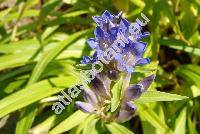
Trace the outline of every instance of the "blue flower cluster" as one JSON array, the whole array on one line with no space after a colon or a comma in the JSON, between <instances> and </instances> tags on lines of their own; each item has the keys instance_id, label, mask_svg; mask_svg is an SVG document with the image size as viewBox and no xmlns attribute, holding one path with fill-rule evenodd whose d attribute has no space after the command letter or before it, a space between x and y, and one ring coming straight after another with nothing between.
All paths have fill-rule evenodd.
<instances>
[{"instance_id":1,"label":"blue flower cluster","mask_svg":"<svg viewBox=\"0 0 200 134\"><path fill-rule=\"evenodd\" d=\"M111 89L113 85L110 83L114 83L119 80L121 76L118 74L123 73L127 76L134 72L135 66L147 64L151 61L147 58L142 58L143 54L145 51L147 44L140 40L149 35L149 32L142 32L142 26L145 26L149 19L143 14L140 15L146 20L143 22L138 19L137 18L136 23L130 23L125 19L121 17L121 13L114 15L110 14L107 10L100 16L94 16L93 18L97 25L94 31L95 38L91 38L87 41L91 48L95 50L93 57L84 56L81 62L83 64L91 64L93 65L99 62L103 63L107 68L101 72L96 73L94 78L89 85L90 89L84 89L84 98L85 102L77 101L76 104L78 108L84 112L93 114L97 114L106 121L112 121L123 122L131 119L136 111L137 107L133 102L133 101L141 96L141 94L147 90L155 78L155 75L151 75L145 78L138 83L124 87L120 102L120 107L113 113L110 109L110 102L112 101L112 97ZM125 84L128 81L124 81Z\"/></svg>"},{"instance_id":2,"label":"blue flower cluster","mask_svg":"<svg viewBox=\"0 0 200 134\"><path fill-rule=\"evenodd\" d=\"M94 16L93 19L96 22L97 26L94 31L95 38L91 38L88 40L88 44L89 44L91 48L95 50L95 52L92 58L85 56L83 57L82 64L90 64L95 62L99 60L105 64L109 64L110 67L114 70L125 71L129 73L130 73L134 72L134 66L147 64L151 61L147 58L142 58L142 56L146 48L147 44L140 40L149 35L149 33L147 32L142 32L142 28L145 24L138 19L138 23L132 23L128 22L125 18L121 18L121 14L120 12L118 15L114 15L110 14L107 10L101 15L103 16ZM145 16L147 20L145 23L149 21L147 17Z\"/></svg>"},{"instance_id":3,"label":"blue flower cluster","mask_svg":"<svg viewBox=\"0 0 200 134\"><path fill-rule=\"evenodd\" d=\"M137 84L135 84L131 85L124 90L124 93L121 100L121 105L119 110L111 115L111 116L106 114L110 112L110 110L107 101L110 101L112 97L111 96L110 88L111 84L111 80L105 75L101 73L97 75L95 79L91 82L90 89L84 89L84 98L85 102L79 101L76 102L76 106L82 111L88 113L94 114L98 114L100 117L106 121L111 121L124 122L129 120L133 117L136 110L137 110L137 106L133 103L133 101L141 96L141 94L147 90L155 78L155 75L151 75L147 77L142 80Z\"/></svg>"}]
</instances>

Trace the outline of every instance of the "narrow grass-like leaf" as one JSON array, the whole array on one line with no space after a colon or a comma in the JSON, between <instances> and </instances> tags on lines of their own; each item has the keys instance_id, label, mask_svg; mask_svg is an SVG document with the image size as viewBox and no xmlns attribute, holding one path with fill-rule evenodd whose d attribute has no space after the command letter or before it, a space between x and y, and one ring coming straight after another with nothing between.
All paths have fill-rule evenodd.
<instances>
[{"instance_id":1,"label":"narrow grass-like leaf","mask_svg":"<svg viewBox=\"0 0 200 134\"><path fill-rule=\"evenodd\" d=\"M200 56L200 49L192 46L189 46L184 42L180 40L172 39L159 39L159 43L162 45L164 45L174 49L181 50L185 51L186 52L190 53L194 55Z\"/></svg>"},{"instance_id":2,"label":"narrow grass-like leaf","mask_svg":"<svg viewBox=\"0 0 200 134\"><path fill-rule=\"evenodd\" d=\"M1 100L0 101L0 117L2 117L16 110L26 106L34 102L38 101L43 98L47 97L53 94L60 92L63 88L60 87L68 87L76 83L76 78L72 76L68 77L60 77L42 81L27 87L27 88L21 90Z\"/></svg>"},{"instance_id":3,"label":"narrow grass-like leaf","mask_svg":"<svg viewBox=\"0 0 200 134\"><path fill-rule=\"evenodd\" d=\"M199 67L195 65L188 65L190 66L186 65L182 65L184 66L181 66L178 68L177 69L175 72L180 76L184 78L184 79L188 81L192 81L194 83L200 88L200 82L199 84L200 79L200 75L198 74L200 74Z\"/></svg>"},{"instance_id":4,"label":"narrow grass-like leaf","mask_svg":"<svg viewBox=\"0 0 200 134\"><path fill-rule=\"evenodd\" d=\"M72 107L66 107L65 110L63 110L61 114L57 115L58 114L54 114L52 115L47 117L44 121L40 123L36 126L30 129L29 132L35 134L39 134L48 133L50 129L58 124L67 118L71 113L70 111L74 110L70 108ZM45 113L44 114L45 116Z\"/></svg>"},{"instance_id":5,"label":"narrow grass-like leaf","mask_svg":"<svg viewBox=\"0 0 200 134\"><path fill-rule=\"evenodd\" d=\"M140 116L147 121L153 126L161 132L167 134L174 134L172 130L163 122L162 122L155 112L146 106L141 104L139 106L138 113L139 111L139 116Z\"/></svg>"},{"instance_id":6,"label":"narrow grass-like leaf","mask_svg":"<svg viewBox=\"0 0 200 134\"><path fill-rule=\"evenodd\" d=\"M134 134L134 133L130 131L130 130L123 126L117 123L109 123L111 124L107 124L106 126L109 131L113 134Z\"/></svg>"},{"instance_id":7,"label":"narrow grass-like leaf","mask_svg":"<svg viewBox=\"0 0 200 134\"><path fill-rule=\"evenodd\" d=\"M34 56L34 51L30 52L18 53L17 54L11 55L7 55L0 57L0 64L1 62L0 67L0 71L6 69L13 68L17 67L22 66L28 63L28 62L32 57L33 54Z\"/></svg>"},{"instance_id":8,"label":"narrow grass-like leaf","mask_svg":"<svg viewBox=\"0 0 200 134\"><path fill-rule=\"evenodd\" d=\"M62 122L57 126L51 130L49 134L57 134L65 132L75 127L85 120L89 115L89 114L84 113L80 111L76 111L76 112L67 118L67 119Z\"/></svg>"},{"instance_id":9,"label":"narrow grass-like leaf","mask_svg":"<svg viewBox=\"0 0 200 134\"><path fill-rule=\"evenodd\" d=\"M191 118L189 114L188 115L188 122L189 134L198 134L195 126L195 123L191 121Z\"/></svg>"},{"instance_id":10,"label":"narrow grass-like leaf","mask_svg":"<svg viewBox=\"0 0 200 134\"><path fill-rule=\"evenodd\" d=\"M120 100L121 94L123 83L122 79L120 79L113 87L111 90L112 94L111 105L111 112L114 112L118 107L120 103Z\"/></svg>"},{"instance_id":11,"label":"narrow grass-like leaf","mask_svg":"<svg viewBox=\"0 0 200 134\"><path fill-rule=\"evenodd\" d=\"M88 126L88 125L91 121L95 120L95 119L97 115L91 115L87 118L86 118L84 122L83 122L78 126L77 127L74 133L76 134L80 134L84 128Z\"/></svg>"},{"instance_id":12,"label":"narrow grass-like leaf","mask_svg":"<svg viewBox=\"0 0 200 134\"><path fill-rule=\"evenodd\" d=\"M177 119L176 118L176 123L174 133L177 134L185 134L186 126L186 108L184 108L180 113Z\"/></svg>"},{"instance_id":13,"label":"narrow grass-like leaf","mask_svg":"<svg viewBox=\"0 0 200 134\"><path fill-rule=\"evenodd\" d=\"M141 8L144 8L145 7L145 3L141 0L131 0L129 1Z\"/></svg>"},{"instance_id":14,"label":"narrow grass-like leaf","mask_svg":"<svg viewBox=\"0 0 200 134\"><path fill-rule=\"evenodd\" d=\"M113 1L114 6L119 10L126 12L128 12L129 6L129 0L117 0Z\"/></svg>"},{"instance_id":15,"label":"narrow grass-like leaf","mask_svg":"<svg viewBox=\"0 0 200 134\"><path fill-rule=\"evenodd\" d=\"M98 121L98 119L94 119L92 120L84 127L83 132L82 134L90 134L88 133L95 134L99 134L98 131L95 126L96 126L96 124Z\"/></svg>"},{"instance_id":16,"label":"narrow grass-like leaf","mask_svg":"<svg viewBox=\"0 0 200 134\"><path fill-rule=\"evenodd\" d=\"M141 97L137 100L136 101L140 103L154 102L159 101L174 101L186 99L189 97L174 94L166 93L167 92L153 91L148 91L144 93L143 93Z\"/></svg>"},{"instance_id":17,"label":"narrow grass-like leaf","mask_svg":"<svg viewBox=\"0 0 200 134\"><path fill-rule=\"evenodd\" d=\"M63 40L58 46L48 52L47 52L42 56L38 62L38 63L34 69L31 77L29 81L29 83L33 83L38 80L43 71L51 60L52 60L60 53L68 46L80 37L84 35L90 31L91 30L86 30L84 31L78 32L69 36L69 37L66 38L68 39Z\"/></svg>"}]
</instances>

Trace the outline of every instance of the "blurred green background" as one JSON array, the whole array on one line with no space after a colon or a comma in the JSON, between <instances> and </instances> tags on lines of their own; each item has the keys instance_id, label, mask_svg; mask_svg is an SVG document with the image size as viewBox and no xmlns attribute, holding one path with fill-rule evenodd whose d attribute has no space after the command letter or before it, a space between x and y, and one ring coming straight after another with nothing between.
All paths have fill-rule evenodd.
<instances>
[{"instance_id":1,"label":"blurred green background","mask_svg":"<svg viewBox=\"0 0 200 134\"><path fill-rule=\"evenodd\" d=\"M147 51L144 56L151 59L151 64L137 69L145 71L157 71L157 78L152 88L155 90L189 96L189 100L173 102L164 102L148 103L149 111L143 113L135 116L132 120L124 125L137 134L163 134L162 129L167 130L170 128L176 134L197 134L200 130L200 45L200 0L95 0L12 0L0 0L0 133L5 134L14 133L21 134L29 132L32 133L46 133L74 112L74 103L66 108L65 112L59 116L55 115L51 109L52 101L62 88L70 87L75 82L72 77L74 68L79 62L82 56L91 54L91 50L86 42L87 38L93 37L93 29L96 28L91 16L102 14L105 9L115 14L123 10L124 16L133 23L142 11L150 20L145 30L151 33L150 37L145 40L148 44ZM139 77L144 75L141 73L135 73L134 75ZM78 133L76 128L69 133Z\"/></svg>"}]
</instances>

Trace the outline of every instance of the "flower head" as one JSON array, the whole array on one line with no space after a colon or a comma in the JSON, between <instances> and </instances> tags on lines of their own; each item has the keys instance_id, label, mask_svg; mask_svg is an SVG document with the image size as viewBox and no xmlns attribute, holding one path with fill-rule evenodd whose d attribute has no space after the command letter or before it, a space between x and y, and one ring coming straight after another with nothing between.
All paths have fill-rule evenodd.
<instances>
[{"instance_id":1,"label":"flower head","mask_svg":"<svg viewBox=\"0 0 200 134\"><path fill-rule=\"evenodd\" d=\"M147 32L140 32L142 31L142 27L139 23L134 23L134 25L126 20L126 19L121 17L121 13L114 15L110 14L107 10L101 15L103 16L94 16L93 19L96 22L97 26L94 31L95 38L92 38L88 39L88 44L89 44L91 48L95 50L95 55L94 53L93 58L86 56L83 57L82 64L90 64L102 59L103 57L105 64L105 60L108 61L109 65L108 66L113 70L125 71L126 72L131 73L134 71L134 67L138 65L148 64L151 61L147 58L142 58L142 56L145 51L147 44L141 41L141 39L149 35L149 33ZM111 54L113 58L108 58L108 51L113 54Z\"/></svg>"},{"instance_id":2,"label":"flower head","mask_svg":"<svg viewBox=\"0 0 200 134\"><path fill-rule=\"evenodd\" d=\"M116 107L115 111L111 110L113 99L113 94L110 92L116 80L122 81L123 79L120 78L122 73L126 76L130 76L131 73L133 73L135 66L146 64L151 61L147 58L143 58L143 54L145 51L147 44L140 40L150 34L147 32L141 32L143 24L141 23L129 23L126 19L121 17L121 13L114 15L110 14L107 10L100 16L94 16L93 19L96 22L97 26L94 31L95 37L88 39L88 43L92 49L96 50L92 58L85 56L81 62L83 64L92 64L97 62L102 61L106 67L102 72L95 74L95 78L91 82L89 85L90 89L84 90L84 102L78 101L76 103L77 107L84 112L98 115L106 121L113 121L122 122L130 120L133 116L137 109L137 107L134 103L134 100L138 99L141 95L141 94L147 90L155 78L155 75L152 75L143 79L139 83L131 85L124 89L120 89L120 95L122 90L124 91L120 98L120 106ZM127 85L127 80L123 85ZM130 80L130 77L126 78Z\"/></svg>"},{"instance_id":3,"label":"flower head","mask_svg":"<svg viewBox=\"0 0 200 134\"><path fill-rule=\"evenodd\" d=\"M107 114L110 112L110 106L107 102L111 101L110 87L110 83L109 79L104 75L102 74L96 78L100 81L99 82L93 81L92 84L91 89L84 90L84 98L85 102L81 102L81 101L76 102L77 107L84 112L94 114L98 114L99 116L107 121L109 121L113 120L118 122L122 122L130 120L133 116L137 109L137 107L133 102L133 101L141 96L141 94L147 90L155 78L155 74L145 78L137 84L133 85L131 85L127 88L125 89L123 97L122 97L120 109L119 108L118 112L110 116L110 115ZM105 79L107 79L108 80L106 83ZM100 80L104 79L104 82ZM107 78L102 78L105 77Z\"/></svg>"}]
</instances>

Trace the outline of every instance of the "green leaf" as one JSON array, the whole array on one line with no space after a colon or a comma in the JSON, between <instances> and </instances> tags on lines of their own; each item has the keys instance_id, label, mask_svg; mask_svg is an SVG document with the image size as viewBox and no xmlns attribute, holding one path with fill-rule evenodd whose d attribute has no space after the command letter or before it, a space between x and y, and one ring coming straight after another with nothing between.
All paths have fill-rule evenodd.
<instances>
[{"instance_id":1,"label":"green leaf","mask_svg":"<svg viewBox=\"0 0 200 134\"><path fill-rule=\"evenodd\" d=\"M15 134L26 134L28 131L30 127L31 129L32 122L33 124L34 118L32 117L35 117L38 109L34 108L37 106L37 103L35 103L31 105L24 109L23 110L21 113L21 114L18 120L19 120L17 123L16 129L15 130ZM27 116L24 116L25 115Z\"/></svg>"},{"instance_id":2,"label":"green leaf","mask_svg":"<svg viewBox=\"0 0 200 134\"><path fill-rule=\"evenodd\" d=\"M119 10L126 12L128 12L129 6L129 0L113 0L113 3L115 7Z\"/></svg>"},{"instance_id":3,"label":"green leaf","mask_svg":"<svg viewBox=\"0 0 200 134\"><path fill-rule=\"evenodd\" d=\"M0 64L1 62L0 67L0 71L6 69L17 67L25 65L32 57L30 56L34 55L34 51L31 52L27 51L28 52L14 54L12 55L7 55L0 57Z\"/></svg>"},{"instance_id":4,"label":"green leaf","mask_svg":"<svg viewBox=\"0 0 200 134\"><path fill-rule=\"evenodd\" d=\"M200 73L199 69L200 67L196 65L183 65L178 68L177 69L175 72L180 76L184 78L185 80L195 83L200 89L200 82L199 84L200 78Z\"/></svg>"},{"instance_id":5,"label":"green leaf","mask_svg":"<svg viewBox=\"0 0 200 134\"><path fill-rule=\"evenodd\" d=\"M70 116L73 111L71 110L73 110L70 105L69 106L64 109L66 110L63 110L61 114L58 115L53 113L53 115L49 116L42 122L41 122L34 127L29 130L30 133L37 134L41 134L49 132L49 130L53 127L57 125L64 120ZM43 113L44 115L47 113Z\"/></svg>"},{"instance_id":6,"label":"green leaf","mask_svg":"<svg viewBox=\"0 0 200 134\"><path fill-rule=\"evenodd\" d=\"M192 115L188 114L188 122L189 134L198 134L196 128L195 127L195 123L191 121L191 117L190 116Z\"/></svg>"},{"instance_id":7,"label":"green leaf","mask_svg":"<svg viewBox=\"0 0 200 134\"><path fill-rule=\"evenodd\" d=\"M76 0L63 0L64 3L73 5L74 4L78 1Z\"/></svg>"},{"instance_id":8,"label":"green leaf","mask_svg":"<svg viewBox=\"0 0 200 134\"><path fill-rule=\"evenodd\" d=\"M4 18L2 22L0 22L0 26L6 24L4 23L9 23L7 22L14 20L12 19L16 19L20 16L19 12L15 12L10 14L8 15L10 16L4 17ZM39 10L31 9L24 11L24 13L22 17L22 18L25 17L35 17L39 15Z\"/></svg>"},{"instance_id":9,"label":"green leaf","mask_svg":"<svg viewBox=\"0 0 200 134\"><path fill-rule=\"evenodd\" d=\"M121 78L116 84L115 82L115 84L111 90L112 94L111 105L111 112L114 112L118 107L120 103L121 92L122 90L123 82Z\"/></svg>"},{"instance_id":10,"label":"green leaf","mask_svg":"<svg viewBox=\"0 0 200 134\"><path fill-rule=\"evenodd\" d=\"M49 130L52 126L56 120L57 119L56 116L58 115L53 115L49 117L46 119L46 120L35 127L31 128L29 131L30 133L34 133L41 134L45 132L48 132Z\"/></svg>"},{"instance_id":11,"label":"green leaf","mask_svg":"<svg viewBox=\"0 0 200 134\"><path fill-rule=\"evenodd\" d=\"M192 7L190 2L187 0L182 0L180 3L180 10L181 10L183 15L182 16L180 21L181 27L185 37L188 39L192 36L197 29L198 27L198 22L197 18L194 14L194 12L193 12L191 7Z\"/></svg>"},{"instance_id":12,"label":"green leaf","mask_svg":"<svg viewBox=\"0 0 200 134\"><path fill-rule=\"evenodd\" d=\"M111 124L106 124L107 129L113 134L135 134L129 130L125 127L117 123L109 123Z\"/></svg>"},{"instance_id":13,"label":"green leaf","mask_svg":"<svg viewBox=\"0 0 200 134\"><path fill-rule=\"evenodd\" d=\"M71 86L76 83L76 78L72 76L68 76L70 77L60 77L42 81L34 84L23 89L4 98L5 99L0 100L0 118L16 110L26 106L34 102L38 101L43 98L47 97L60 92L63 88L59 88L62 87L67 87ZM69 82L66 82L67 81Z\"/></svg>"},{"instance_id":14,"label":"green leaf","mask_svg":"<svg viewBox=\"0 0 200 134\"><path fill-rule=\"evenodd\" d=\"M145 3L141 0L131 0L129 1L141 8L144 8L145 7Z\"/></svg>"},{"instance_id":15,"label":"green leaf","mask_svg":"<svg viewBox=\"0 0 200 134\"><path fill-rule=\"evenodd\" d=\"M168 3L167 1L160 0L160 4L162 11L164 14L165 15L169 18L170 22L172 25L176 25L176 18L173 11L172 10L172 9Z\"/></svg>"},{"instance_id":16,"label":"green leaf","mask_svg":"<svg viewBox=\"0 0 200 134\"><path fill-rule=\"evenodd\" d=\"M176 120L175 127L175 131L174 129L175 134L185 134L186 126L186 108L184 108L180 113L177 119Z\"/></svg>"},{"instance_id":17,"label":"green leaf","mask_svg":"<svg viewBox=\"0 0 200 134\"><path fill-rule=\"evenodd\" d=\"M14 78L14 77L23 73L25 73L29 71L31 71L31 70L33 67L33 65L27 65L29 66L25 66L21 68L19 68L16 70L12 70L12 71L0 74L0 82L4 81L10 78Z\"/></svg>"},{"instance_id":18,"label":"green leaf","mask_svg":"<svg viewBox=\"0 0 200 134\"><path fill-rule=\"evenodd\" d=\"M82 31L75 33L71 35L61 42L60 42L58 46L54 47L54 49L53 49L48 52L47 52L41 57L33 71L33 72L29 81L29 83L33 83L38 80L43 71L46 67L50 61L51 61L60 53L67 47L76 40L82 36L88 33L89 32L91 31L89 30L85 30L83 31Z\"/></svg>"},{"instance_id":19,"label":"green leaf","mask_svg":"<svg viewBox=\"0 0 200 134\"><path fill-rule=\"evenodd\" d=\"M140 116L141 122L142 122L143 134L163 134L158 130L160 129L155 129L155 127L150 123L144 119L143 120L142 116ZM150 105L153 110L154 108L154 110L160 119L161 122L165 122L165 117L164 112L161 105L158 103L151 103Z\"/></svg>"},{"instance_id":20,"label":"green leaf","mask_svg":"<svg viewBox=\"0 0 200 134\"><path fill-rule=\"evenodd\" d=\"M179 100L188 99L188 97L174 94L167 93L158 91L147 91L143 93L140 98L136 100L137 102L142 103L152 102L161 101L175 101Z\"/></svg>"},{"instance_id":21,"label":"green leaf","mask_svg":"<svg viewBox=\"0 0 200 134\"><path fill-rule=\"evenodd\" d=\"M53 11L53 9L61 2L58 0L51 0L53 1L49 1L45 3L42 9L41 11L40 9L39 19L37 20L39 20L38 24L42 24L48 14L52 11Z\"/></svg>"},{"instance_id":22,"label":"green leaf","mask_svg":"<svg viewBox=\"0 0 200 134\"><path fill-rule=\"evenodd\" d=\"M151 60L153 61L157 61L158 55L160 44L158 43L159 33L159 21L161 17L160 13L161 11L161 5L159 1L157 1L154 3L153 10L153 14L151 18L151 33L152 33L150 37L151 37L151 44L148 46L147 51L150 49L151 50L152 58Z\"/></svg>"},{"instance_id":23,"label":"green leaf","mask_svg":"<svg viewBox=\"0 0 200 134\"><path fill-rule=\"evenodd\" d=\"M152 30L155 30L158 26L158 24L159 22L161 9L160 2L156 1L154 4L153 9L153 16L152 14L151 22Z\"/></svg>"},{"instance_id":24,"label":"green leaf","mask_svg":"<svg viewBox=\"0 0 200 134\"><path fill-rule=\"evenodd\" d=\"M98 121L98 119L94 119L90 121L84 128L82 134L90 134L88 133L94 134L98 134L98 130L96 128L96 124Z\"/></svg>"},{"instance_id":25,"label":"green leaf","mask_svg":"<svg viewBox=\"0 0 200 134\"><path fill-rule=\"evenodd\" d=\"M46 29L42 35L41 39L42 37L42 40L44 40L51 34L60 27L56 25L57 26L47 27Z\"/></svg>"},{"instance_id":26,"label":"green leaf","mask_svg":"<svg viewBox=\"0 0 200 134\"><path fill-rule=\"evenodd\" d=\"M167 46L174 49L181 50L182 50L188 53L195 55L200 56L200 49L192 46L189 46L184 42L180 40L172 39L159 39L159 43L162 45Z\"/></svg>"},{"instance_id":27,"label":"green leaf","mask_svg":"<svg viewBox=\"0 0 200 134\"><path fill-rule=\"evenodd\" d=\"M80 111L76 111L75 113L70 116L65 120L62 122L57 126L51 130L49 134L57 134L65 132L77 126L86 119L89 115L89 114L84 113Z\"/></svg>"},{"instance_id":28,"label":"green leaf","mask_svg":"<svg viewBox=\"0 0 200 134\"><path fill-rule=\"evenodd\" d=\"M147 121L153 126L161 132L167 134L174 134L172 130L163 122L162 122L155 112L153 110L142 104L138 105L139 109L138 108L139 116Z\"/></svg>"},{"instance_id":29,"label":"green leaf","mask_svg":"<svg viewBox=\"0 0 200 134\"><path fill-rule=\"evenodd\" d=\"M85 119L85 121L83 122L78 126L77 127L76 129L75 132L74 132L75 134L80 134L84 128L85 129L86 127L88 127L88 124L90 124L92 121L96 120L95 118L98 116L94 114L94 115L90 115L89 117ZM95 125L91 127L95 127ZM97 124L98 122L96 122ZM94 131L96 131L95 129ZM87 128L87 129L89 129ZM96 128L95 128L96 129Z\"/></svg>"}]
</instances>

